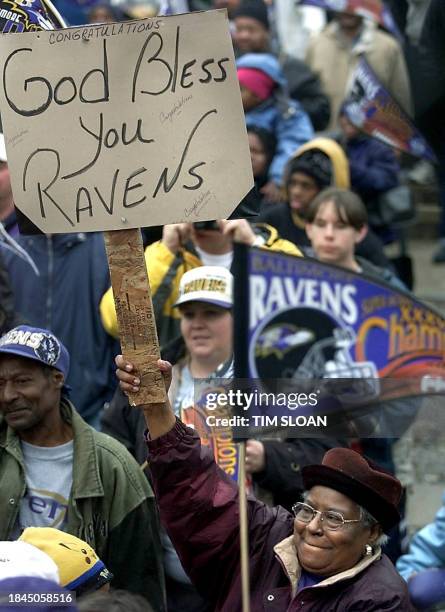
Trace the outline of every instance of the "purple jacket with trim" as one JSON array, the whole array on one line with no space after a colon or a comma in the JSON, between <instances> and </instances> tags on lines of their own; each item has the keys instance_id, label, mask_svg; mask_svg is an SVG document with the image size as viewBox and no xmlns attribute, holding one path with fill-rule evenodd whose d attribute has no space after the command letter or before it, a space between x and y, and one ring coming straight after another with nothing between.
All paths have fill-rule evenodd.
<instances>
[{"instance_id":1,"label":"purple jacket with trim","mask_svg":"<svg viewBox=\"0 0 445 612\"><path fill-rule=\"evenodd\" d=\"M162 522L166 527L187 573L202 595L212 603L216 612L241 612L241 588L238 513L238 489L235 483L216 465L210 452L202 447L196 434L178 420L173 429L162 437L148 442L150 467ZM251 598L251 612L293 612L297 610L307 612L362 612L383 611L399 612L413 610L409 602L406 586L387 556L376 556L376 560L349 579L338 580L326 586L307 587L292 598L291 582L297 582L299 573L298 563L294 561L294 573L285 555L273 548L293 533L293 516L281 507L271 508L250 497L248 503ZM291 538L285 546L292 551Z\"/></svg>"}]
</instances>

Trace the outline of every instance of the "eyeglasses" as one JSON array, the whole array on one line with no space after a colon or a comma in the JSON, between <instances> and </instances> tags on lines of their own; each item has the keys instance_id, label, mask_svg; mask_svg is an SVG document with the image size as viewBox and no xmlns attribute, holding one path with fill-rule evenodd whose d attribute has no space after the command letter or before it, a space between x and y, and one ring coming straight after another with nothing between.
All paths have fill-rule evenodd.
<instances>
[{"instance_id":1,"label":"eyeglasses","mask_svg":"<svg viewBox=\"0 0 445 612\"><path fill-rule=\"evenodd\" d=\"M324 525L329 530L336 530L342 528L347 523L354 523L359 522L363 519L345 519L341 513L334 511L320 511L313 508L309 505L302 502L298 502L291 508L297 520L307 524L311 522L316 515L320 515L320 518Z\"/></svg>"}]
</instances>

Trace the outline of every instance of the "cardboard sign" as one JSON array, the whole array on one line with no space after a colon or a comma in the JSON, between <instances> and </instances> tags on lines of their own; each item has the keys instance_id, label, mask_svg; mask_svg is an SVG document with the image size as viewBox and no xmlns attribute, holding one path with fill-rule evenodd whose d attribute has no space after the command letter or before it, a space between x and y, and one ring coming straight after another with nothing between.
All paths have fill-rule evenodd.
<instances>
[{"instance_id":1,"label":"cardboard sign","mask_svg":"<svg viewBox=\"0 0 445 612\"><path fill-rule=\"evenodd\" d=\"M210 11L199 13L104 25L96 25L56 31L9 35L0 38L1 72L0 103L15 204L44 233L124 229L170 223L202 221L227 217L253 185L249 148L226 11Z\"/></svg>"}]
</instances>

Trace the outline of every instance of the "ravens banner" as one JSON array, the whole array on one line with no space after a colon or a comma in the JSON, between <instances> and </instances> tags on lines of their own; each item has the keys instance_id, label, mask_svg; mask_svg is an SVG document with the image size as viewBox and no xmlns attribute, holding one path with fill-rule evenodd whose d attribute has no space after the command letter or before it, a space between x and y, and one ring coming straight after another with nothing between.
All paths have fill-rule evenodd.
<instances>
[{"instance_id":1,"label":"ravens banner","mask_svg":"<svg viewBox=\"0 0 445 612\"><path fill-rule=\"evenodd\" d=\"M362 57L353 74L347 98L343 106L343 111L353 125L369 135L389 145L416 157L424 158L432 162L437 162L435 154L422 135L408 116L383 86L366 60Z\"/></svg>"},{"instance_id":2,"label":"ravens banner","mask_svg":"<svg viewBox=\"0 0 445 612\"><path fill-rule=\"evenodd\" d=\"M237 245L235 280L235 378L255 380L258 387L267 392L313 390L318 394L318 410L326 412L347 407L349 411L361 406L370 406L404 398L403 411L409 406L415 411L416 405L405 399L445 393L445 319L436 311L415 299L411 294L402 292L374 279L308 258L300 258L266 250ZM336 401L322 401L324 383ZM309 413L312 407L306 403L300 414Z\"/></svg>"}]
</instances>

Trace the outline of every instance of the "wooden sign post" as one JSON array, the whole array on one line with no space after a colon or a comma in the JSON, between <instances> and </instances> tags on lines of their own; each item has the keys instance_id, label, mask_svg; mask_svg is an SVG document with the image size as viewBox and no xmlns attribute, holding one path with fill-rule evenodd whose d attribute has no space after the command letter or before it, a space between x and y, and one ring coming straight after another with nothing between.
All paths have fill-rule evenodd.
<instances>
[{"instance_id":1,"label":"wooden sign post","mask_svg":"<svg viewBox=\"0 0 445 612\"><path fill-rule=\"evenodd\" d=\"M227 218L254 184L245 124L226 11L213 11L105 25L97 25L0 37L0 63L3 75L0 90L0 104L15 204L44 233L104 231L123 352L136 365L142 379L142 391L130 401L140 404L158 403L166 398L162 378L155 365L159 350L139 227Z\"/></svg>"},{"instance_id":2,"label":"wooden sign post","mask_svg":"<svg viewBox=\"0 0 445 612\"><path fill-rule=\"evenodd\" d=\"M141 390L136 394L129 394L130 405L138 405L157 404L165 402L166 394L162 375L157 367L156 362L160 355L159 346L145 261L141 233L138 229L105 231L105 242L116 309L122 351L128 361L134 363L141 381Z\"/></svg>"}]
</instances>

